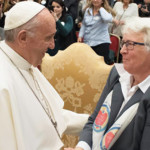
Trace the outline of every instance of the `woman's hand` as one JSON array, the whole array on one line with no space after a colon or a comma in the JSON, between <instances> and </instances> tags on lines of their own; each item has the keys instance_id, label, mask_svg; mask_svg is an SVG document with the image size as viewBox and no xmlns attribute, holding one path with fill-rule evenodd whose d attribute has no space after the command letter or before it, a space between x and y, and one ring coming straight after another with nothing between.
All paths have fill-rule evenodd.
<instances>
[{"instance_id":1,"label":"woman's hand","mask_svg":"<svg viewBox=\"0 0 150 150\"><path fill-rule=\"evenodd\" d=\"M77 42L82 42L82 38L80 36L77 40Z\"/></svg>"},{"instance_id":2,"label":"woman's hand","mask_svg":"<svg viewBox=\"0 0 150 150\"><path fill-rule=\"evenodd\" d=\"M57 20L58 22L58 18L55 12L54 11L50 11L56 22Z\"/></svg>"},{"instance_id":3,"label":"woman's hand","mask_svg":"<svg viewBox=\"0 0 150 150\"><path fill-rule=\"evenodd\" d=\"M112 21L117 27L120 23L120 21L116 19L113 19Z\"/></svg>"},{"instance_id":4,"label":"woman's hand","mask_svg":"<svg viewBox=\"0 0 150 150\"><path fill-rule=\"evenodd\" d=\"M124 25L124 21L121 20L121 21L115 19L114 18L112 22L117 26L122 25Z\"/></svg>"},{"instance_id":5,"label":"woman's hand","mask_svg":"<svg viewBox=\"0 0 150 150\"><path fill-rule=\"evenodd\" d=\"M82 24L82 22L79 22L78 24L78 28L81 28Z\"/></svg>"},{"instance_id":6,"label":"woman's hand","mask_svg":"<svg viewBox=\"0 0 150 150\"><path fill-rule=\"evenodd\" d=\"M141 11L144 13L148 13L149 12L147 8L148 7L144 8L141 8Z\"/></svg>"},{"instance_id":7,"label":"woman's hand","mask_svg":"<svg viewBox=\"0 0 150 150\"><path fill-rule=\"evenodd\" d=\"M138 8L141 8L142 4L138 4Z\"/></svg>"}]
</instances>

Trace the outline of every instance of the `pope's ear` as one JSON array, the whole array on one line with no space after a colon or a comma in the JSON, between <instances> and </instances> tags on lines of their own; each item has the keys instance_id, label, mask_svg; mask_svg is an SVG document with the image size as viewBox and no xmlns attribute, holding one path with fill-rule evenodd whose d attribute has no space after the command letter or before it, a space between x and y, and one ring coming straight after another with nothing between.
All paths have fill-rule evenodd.
<instances>
[{"instance_id":1,"label":"pope's ear","mask_svg":"<svg viewBox=\"0 0 150 150\"><path fill-rule=\"evenodd\" d=\"M17 38L17 39L20 45L21 43L22 47L24 45L26 45L27 39L27 31L26 30L22 30L18 33Z\"/></svg>"}]
</instances>

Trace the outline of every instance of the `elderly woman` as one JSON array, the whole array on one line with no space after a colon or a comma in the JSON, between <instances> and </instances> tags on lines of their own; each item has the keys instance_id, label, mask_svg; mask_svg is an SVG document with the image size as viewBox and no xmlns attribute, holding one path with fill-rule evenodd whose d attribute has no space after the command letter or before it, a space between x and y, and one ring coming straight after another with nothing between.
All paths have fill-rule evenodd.
<instances>
[{"instance_id":1,"label":"elderly woman","mask_svg":"<svg viewBox=\"0 0 150 150\"><path fill-rule=\"evenodd\" d=\"M113 19L112 15L116 15L115 14L109 5L107 0L89 0L88 3L88 7L85 11L84 17L82 23L82 25L79 34L78 42L82 42L83 37L84 38L83 42L87 44L99 55L104 56L104 59L107 64L111 64L112 63L109 57L109 52L110 38L108 30L108 24L111 22L116 22Z\"/></svg>"},{"instance_id":2,"label":"elderly woman","mask_svg":"<svg viewBox=\"0 0 150 150\"><path fill-rule=\"evenodd\" d=\"M118 35L118 36L122 37L121 30L121 28L124 23L125 19L129 18L127 17L138 16L138 8L137 4L133 3L133 0L123 0L119 2L116 2L113 8L113 9L116 13L115 19L119 20L118 21L117 26L115 23L112 27L112 28L111 32Z\"/></svg>"},{"instance_id":3,"label":"elderly woman","mask_svg":"<svg viewBox=\"0 0 150 150\"><path fill-rule=\"evenodd\" d=\"M94 112L89 118L81 134L79 142L75 150L135 150L148 150L150 147L150 141L149 143L150 135L150 68L150 19L137 17L135 17L128 20L123 29L123 36L121 53L123 58L123 64L115 64L110 74L106 85L100 99ZM66 148L66 150L72 150L72 148Z\"/></svg>"}]
</instances>

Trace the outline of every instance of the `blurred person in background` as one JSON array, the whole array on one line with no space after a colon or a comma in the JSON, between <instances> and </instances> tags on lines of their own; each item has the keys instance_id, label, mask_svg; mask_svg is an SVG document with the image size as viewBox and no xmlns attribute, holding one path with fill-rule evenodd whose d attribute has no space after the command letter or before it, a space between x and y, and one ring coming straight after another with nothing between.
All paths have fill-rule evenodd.
<instances>
[{"instance_id":1,"label":"blurred person in background","mask_svg":"<svg viewBox=\"0 0 150 150\"><path fill-rule=\"evenodd\" d=\"M73 23L72 36L74 40L74 42L77 42L76 31L76 22L75 22L77 18L78 14L78 5L80 0L63 0L68 13L72 16L73 20Z\"/></svg>"},{"instance_id":2,"label":"blurred person in background","mask_svg":"<svg viewBox=\"0 0 150 150\"><path fill-rule=\"evenodd\" d=\"M20 0L0 0L0 3L2 1L3 3L3 15L1 19L2 22L0 24L1 27L4 27L5 18L5 14L8 10L9 12L9 8L10 9L18 2L22 0Z\"/></svg>"},{"instance_id":3,"label":"blurred person in background","mask_svg":"<svg viewBox=\"0 0 150 150\"><path fill-rule=\"evenodd\" d=\"M137 4L133 3L133 1L131 0L123 0L119 2L116 2L113 8L113 9L116 13L115 19L118 20L117 24L113 24L111 28L111 33L113 33L121 37L122 37L121 28L122 30L122 25L124 25L125 18L126 20L129 17L135 16L139 16L138 12L138 8Z\"/></svg>"},{"instance_id":4,"label":"blurred person in background","mask_svg":"<svg viewBox=\"0 0 150 150\"><path fill-rule=\"evenodd\" d=\"M138 3L139 12L139 16L142 17L150 17L150 0L144 0L144 2L139 4Z\"/></svg>"},{"instance_id":5,"label":"blurred person in background","mask_svg":"<svg viewBox=\"0 0 150 150\"><path fill-rule=\"evenodd\" d=\"M82 41L90 46L98 55L103 56L104 56L104 59L107 64L111 64L113 63L111 59L109 57L109 52L110 38L108 30L108 25L111 21L112 22L116 23L116 20L113 19L113 16L115 16L115 14L111 7L109 5L107 1L108 0L89 0L87 8L85 11L84 17L82 23L82 25L79 32L78 42L82 42Z\"/></svg>"},{"instance_id":6,"label":"blurred person in background","mask_svg":"<svg viewBox=\"0 0 150 150\"><path fill-rule=\"evenodd\" d=\"M4 5L4 12L6 12L11 8L18 2L20 1L18 0L5 0Z\"/></svg>"},{"instance_id":7,"label":"blurred person in background","mask_svg":"<svg viewBox=\"0 0 150 150\"><path fill-rule=\"evenodd\" d=\"M56 55L59 50L63 50L67 48L70 45L75 42L74 36L73 33L73 20L72 16L67 13L65 7L64 2L61 0L53 0L52 3L50 3L49 7L48 7L50 11L54 17L56 22L56 27L57 31L54 38L55 40L55 48L53 49L48 49L48 53L52 56Z\"/></svg>"},{"instance_id":8,"label":"blurred person in background","mask_svg":"<svg viewBox=\"0 0 150 150\"><path fill-rule=\"evenodd\" d=\"M82 23L82 22L86 8L86 7L88 4L88 0L80 0L78 6L78 15L76 21L75 19L76 27L76 31L79 31L81 27Z\"/></svg>"},{"instance_id":9,"label":"blurred person in background","mask_svg":"<svg viewBox=\"0 0 150 150\"><path fill-rule=\"evenodd\" d=\"M68 12L69 12L70 15L72 15L74 22L77 17L78 7L79 0L64 0L65 7L66 7Z\"/></svg>"}]
</instances>

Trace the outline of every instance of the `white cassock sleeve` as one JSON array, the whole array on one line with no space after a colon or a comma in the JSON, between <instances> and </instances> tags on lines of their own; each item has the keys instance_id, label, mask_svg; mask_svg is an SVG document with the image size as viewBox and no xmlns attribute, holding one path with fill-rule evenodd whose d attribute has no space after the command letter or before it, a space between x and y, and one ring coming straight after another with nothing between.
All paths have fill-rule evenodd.
<instances>
[{"instance_id":1,"label":"white cassock sleeve","mask_svg":"<svg viewBox=\"0 0 150 150\"><path fill-rule=\"evenodd\" d=\"M67 127L64 133L67 134L75 135L79 135L84 126L88 119L89 115L87 114L81 114L77 113L64 109L62 109L62 114L64 118L65 122L67 126Z\"/></svg>"},{"instance_id":2,"label":"white cassock sleeve","mask_svg":"<svg viewBox=\"0 0 150 150\"><path fill-rule=\"evenodd\" d=\"M17 147L15 133L13 123L12 115L12 111L10 105L10 96L9 92L5 89L1 90L0 91L0 150L17 150Z\"/></svg>"}]
</instances>

